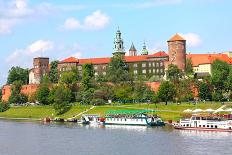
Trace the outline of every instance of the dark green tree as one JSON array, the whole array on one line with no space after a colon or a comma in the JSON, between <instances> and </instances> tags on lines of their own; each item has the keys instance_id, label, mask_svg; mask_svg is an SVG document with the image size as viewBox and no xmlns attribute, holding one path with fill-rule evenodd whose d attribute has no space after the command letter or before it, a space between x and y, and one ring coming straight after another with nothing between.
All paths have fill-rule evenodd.
<instances>
[{"instance_id":1,"label":"dark green tree","mask_svg":"<svg viewBox=\"0 0 232 155\"><path fill-rule=\"evenodd\" d=\"M49 80L48 82L49 78L46 76L44 76L41 84L39 88L36 93L36 97L39 102L44 105L48 105L49 103L49 92L50 94L49 85Z\"/></svg>"},{"instance_id":2,"label":"dark green tree","mask_svg":"<svg viewBox=\"0 0 232 155\"><path fill-rule=\"evenodd\" d=\"M69 71L71 72L64 72L62 73L59 81L62 83L67 85L68 87L69 85L69 88L77 83L78 78L75 72Z\"/></svg>"},{"instance_id":3,"label":"dark green tree","mask_svg":"<svg viewBox=\"0 0 232 155\"><path fill-rule=\"evenodd\" d=\"M187 59L186 62L186 67L185 72L189 77L189 75L193 75L193 69L192 60L191 59Z\"/></svg>"},{"instance_id":4,"label":"dark green tree","mask_svg":"<svg viewBox=\"0 0 232 155\"><path fill-rule=\"evenodd\" d=\"M176 95L178 102L188 101L193 99L194 98L192 86L193 86L193 81L190 79L184 79L180 80L180 81L176 83L176 86L175 84L177 94Z\"/></svg>"},{"instance_id":5,"label":"dark green tree","mask_svg":"<svg viewBox=\"0 0 232 155\"><path fill-rule=\"evenodd\" d=\"M9 103L15 103L19 104L26 103L28 99L26 95L21 93L21 90L23 83L22 81L14 81L12 85L11 86L11 96L9 98Z\"/></svg>"},{"instance_id":6,"label":"dark green tree","mask_svg":"<svg viewBox=\"0 0 232 155\"><path fill-rule=\"evenodd\" d=\"M81 90L84 91L88 90L89 89L94 87L94 72L93 65L91 64L84 64L82 67L82 73L81 86Z\"/></svg>"},{"instance_id":7,"label":"dark green tree","mask_svg":"<svg viewBox=\"0 0 232 155\"><path fill-rule=\"evenodd\" d=\"M50 65L50 67L49 78L52 83L58 83L59 76L58 73L58 67L57 69L58 65L58 61L56 60L54 61L52 61Z\"/></svg>"},{"instance_id":8,"label":"dark green tree","mask_svg":"<svg viewBox=\"0 0 232 155\"><path fill-rule=\"evenodd\" d=\"M120 55L116 55L112 57L107 69L106 76L108 81L110 82L117 83L122 82L126 82L131 81L131 77L128 70L128 66L123 59L124 58Z\"/></svg>"},{"instance_id":9,"label":"dark green tree","mask_svg":"<svg viewBox=\"0 0 232 155\"><path fill-rule=\"evenodd\" d=\"M3 87L1 87L0 90L0 102L2 99L2 91Z\"/></svg>"},{"instance_id":10,"label":"dark green tree","mask_svg":"<svg viewBox=\"0 0 232 155\"><path fill-rule=\"evenodd\" d=\"M168 67L167 74L167 78L172 81L175 82L176 82L182 77L182 73L180 69L175 65L174 64L170 64Z\"/></svg>"},{"instance_id":11,"label":"dark green tree","mask_svg":"<svg viewBox=\"0 0 232 155\"><path fill-rule=\"evenodd\" d=\"M174 84L172 84L172 83L168 81L163 81L165 82L162 82L158 90L158 95L157 93L159 100L160 98L160 100L165 102L165 104L166 106L168 101L173 101L174 98L176 94L176 90Z\"/></svg>"},{"instance_id":12,"label":"dark green tree","mask_svg":"<svg viewBox=\"0 0 232 155\"><path fill-rule=\"evenodd\" d=\"M201 82L199 86L199 97L203 100L211 100L212 99L212 95L211 91L210 86L208 83L202 82Z\"/></svg>"},{"instance_id":13,"label":"dark green tree","mask_svg":"<svg viewBox=\"0 0 232 155\"><path fill-rule=\"evenodd\" d=\"M55 91L54 94L54 102L53 106L55 110L56 114L60 115L66 112L71 108L71 104L70 104L72 97L72 93L70 89L64 85L60 84L62 85L57 86Z\"/></svg>"},{"instance_id":14,"label":"dark green tree","mask_svg":"<svg viewBox=\"0 0 232 155\"><path fill-rule=\"evenodd\" d=\"M226 86L226 82L228 79L229 74L230 70L229 66L226 62L219 60L215 60L212 64L212 79L211 77L212 85L213 85L215 89L217 89L221 91L225 90Z\"/></svg>"},{"instance_id":15,"label":"dark green tree","mask_svg":"<svg viewBox=\"0 0 232 155\"><path fill-rule=\"evenodd\" d=\"M29 73L28 69L24 69L17 66L18 67L12 67L9 71L8 77L7 80L7 84L11 84L15 81L22 81L22 84L28 84L29 78Z\"/></svg>"}]
</instances>

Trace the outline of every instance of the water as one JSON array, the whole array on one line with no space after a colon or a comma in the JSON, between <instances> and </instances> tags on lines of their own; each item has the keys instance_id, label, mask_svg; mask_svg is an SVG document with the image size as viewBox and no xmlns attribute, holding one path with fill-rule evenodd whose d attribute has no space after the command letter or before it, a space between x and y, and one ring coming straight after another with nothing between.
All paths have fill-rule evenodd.
<instances>
[{"instance_id":1,"label":"water","mask_svg":"<svg viewBox=\"0 0 232 155\"><path fill-rule=\"evenodd\" d=\"M167 126L166 127L152 128L132 126L88 126L90 125L83 126L76 124L69 123L65 124L43 124L39 122L18 122L14 121L0 120L0 155L83 155L127 155L131 154L135 155L140 154L147 155L148 154L160 155L164 154L171 155L197 155L202 154L206 155L223 154L232 154L232 133L216 132L179 131Z\"/></svg>"}]
</instances>

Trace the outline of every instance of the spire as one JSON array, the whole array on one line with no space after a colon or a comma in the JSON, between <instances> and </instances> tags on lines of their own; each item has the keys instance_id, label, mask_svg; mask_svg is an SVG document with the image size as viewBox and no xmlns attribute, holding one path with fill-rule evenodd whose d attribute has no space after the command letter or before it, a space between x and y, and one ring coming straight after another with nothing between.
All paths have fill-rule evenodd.
<instances>
[{"instance_id":1,"label":"spire","mask_svg":"<svg viewBox=\"0 0 232 155\"><path fill-rule=\"evenodd\" d=\"M137 51L133 43L133 41L129 50L129 56L136 56L137 55Z\"/></svg>"},{"instance_id":2,"label":"spire","mask_svg":"<svg viewBox=\"0 0 232 155\"><path fill-rule=\"evenodd\" d=\"M129 50L130 51L137 51L133 43L133 41Z\"/></svg>"},{"instance_id":3,"label":"spire","mask_svg":"<svg viewBox=\"0 0 232 155\"><path fill-rule=\"evenodd\" d=\"M119 29L119 26L118 29L116 33L116 36L114 40L114 50L113 55L117 54L124 55L125 55L125 52L123 44L123 39L121 37L121 33Z\"/></svg>"},{"instance_id":4,"label":"spire","mask_svg":"<svg viewBox=\"0 0 232 155\"><path fill-rule=\"evenodd\" d=\"M146 48L145 40L143 44L143 48L141 54L142 55L148 55L148 50Z\"/></svg>"}]
</instances>

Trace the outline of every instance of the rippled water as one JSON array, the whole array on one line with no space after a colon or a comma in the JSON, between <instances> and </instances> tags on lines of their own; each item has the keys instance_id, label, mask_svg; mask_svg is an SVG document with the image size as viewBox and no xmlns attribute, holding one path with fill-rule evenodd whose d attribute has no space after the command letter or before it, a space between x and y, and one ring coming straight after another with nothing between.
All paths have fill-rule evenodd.
<instances>
[{"instance_id":1,"label":"rippled water","mask_svg":"<svg viewBox=\"0 0 232 155\"><path fill-rule=\"evenodd\" d=\"M175 130L167 126L166 127L152 128L132 126L88 126L90 125L83 126L75 124L42 124L38 122L20 122L0 120L0 154L3 155L73 155L86 154L109 155L140 154L147 155L145 154L170 155L186 155L210 154L208 155L217 154L232 154L232 133L214 132L208 132L186 131Z\"/></svg>"}]
</instances>

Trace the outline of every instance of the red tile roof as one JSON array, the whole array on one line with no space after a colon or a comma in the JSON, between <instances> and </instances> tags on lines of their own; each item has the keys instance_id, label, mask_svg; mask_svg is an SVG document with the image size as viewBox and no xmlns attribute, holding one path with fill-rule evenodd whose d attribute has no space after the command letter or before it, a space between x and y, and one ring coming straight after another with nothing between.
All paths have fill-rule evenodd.
<instances>
[{"instance_id":1,"label":"red tile roof","mask_svg":"<svg viewBox=\"0 0 232 155\"><path fill-rule=\"evenodd\" d=\"M228 64L232 64L232 59L227 56L229 55L223 54L189 54L188 53L187 58L190 58L192 61L193 66L199 66L201 64L212 64L215 59L216 61L216 59L224 61L228 63Z\"/></svg>"},{"instance_id":2,"label":"red tile roof","mask_svg":"<svg viewBox=\"0 0 232 155\"><path fill-rule=\"evenodd\" d=\"M172 38L167 41L185 41L185 39L181 36L179 34L175 34Z\"/></svg>"},{"instance_id":3,"label":"red tile roof","mask_svg":"<svg viewBox=\"0 0 232 155\"><path fill-rule=\"evenodd\" d=\"M68 57L70 58L65 59L59 62L62 63L73 63L73 62L81 64L91 63L94 64L106 64L110 62L111 58L109 57L97 58L93 58L79 59L72 57ZM127 62L132 62L145 61L149 59L151 57L164 57L168 56L164 51L160 51L160 52L155 53L151 55L146 55L130 56L125 56L126 63Z\"/></svg>"},{"instance_id":4,"label":"red tile roof","mask_svg":"<svg viewBox=\"0 0 232 155\"><path fill-rule=\"evenodd\" d=\"M61 63L78 63L78 59L74 57L69 57L69 58L62 60Z\"/></svg>"},{"instance_id":5,"label":"red tile roof","mask_svg":"<svg viewBox=\"0 0 232 155\"><path fill-rule=\"evenodd\" d=\"M167 57L169 55L163 51L161 51L153 54L152 55L152 56L157 57Z\"/></svg>"}]
</instances>

